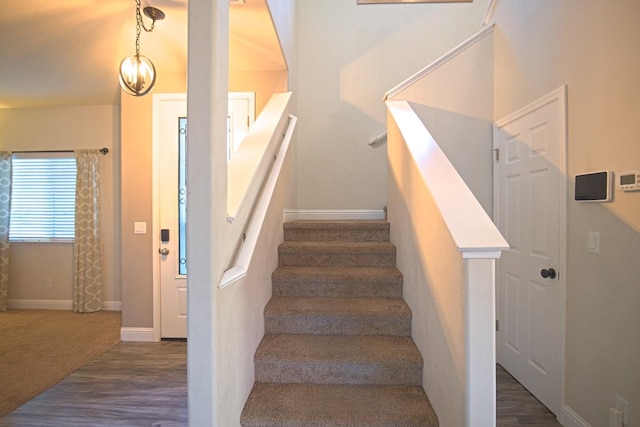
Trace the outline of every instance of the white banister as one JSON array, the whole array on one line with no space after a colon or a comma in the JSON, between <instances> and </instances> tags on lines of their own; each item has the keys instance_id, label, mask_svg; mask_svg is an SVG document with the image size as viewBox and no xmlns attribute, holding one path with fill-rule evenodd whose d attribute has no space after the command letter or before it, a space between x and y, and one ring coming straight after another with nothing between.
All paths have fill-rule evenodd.
<instances>
[{"instance_id":1,"label":"white banister","mask_svg":"<svg viewBox=\"0 0 640 427\"><path fill-rule=\"evenodd\" d=\"M272 157L281 141L286 125L288 107L292 96L291 92L273 94L252 126L228 164L227 221L233 222L250 211L271 166L272 162Z\"/></svg>"},{"instance_id":2,"label":"white banister","mask_svg":"<svg viewBox=\"0 0 640 427\"><path fill-rule=\"evenodd\" d=\"M453 166L407 101L387 101L387 106L395 121L401 125L399 127L408 149L419 169L423 182L429 183L429 189L441 212L459 252L463 252L463 258L499 258L501 251L508 249L508 244Z\"/></svg>"},{"instance_id":3,"label":"white banister","mask_svg":"<svg viewBox=\"0 0 640 427\"><path fill-rule=\"evenodd\" d=\"M241 248L232 267L225 271L218 285L218 289L222 289L240 279L246 275L255 249L262 226L287 154L295 128L297 121L297 117L289 114L289 123L282 142L278 151L274 162L249 223Z\"/></svg>"},{"instance_id":4,"label":"white banister","mask_svg":"<svg viewBox=\"0 0 640 427\"><path fill-rule=\"evenodd\" d=\"M495 25L491 25L486 27L454 48L450 51L427 66L386 92L384 100L389 100L396 95L439 68L466 50L474 45L480 40L489 35L492 34Z\"/></svg>"},{"instance_id":5,"label":"white banister","mask_svg":"<svg viewBox=\"0 0 640 427\"><path fill-rule=\"evenodd\" d=\"M387 132L385 131L379 135L375 137L375 138L368 142L368 145L372 146L377 144L377 143L381 142L387 138Z\"/></svg>"},{"instance_id":6,"label":"white banister","mask_svg":"<svg viewBox=\"0 0 640 427\"><path fill-rule=\"evenodd\" d=\"M405 278L404 296L413 313L412 336L424 357L423 386L443 425L470 427L495 427L495 261L509 246L487 214L407 101L387 101L388 114L388 216L391 227L391 240L397 247L397 266Z\"/></svg>"},{"instance_id":7,"label":"white banister","mask_svg":"<svg viewBox=\"0 0 640 427\"><path fill-rule=\"evenodd\" d=\"M494 9L495 11L496 0L490 0L484 15L483 17L482 24L483 26L487 26L491 21L493 17Z\"/></svg>"}]
</instances>

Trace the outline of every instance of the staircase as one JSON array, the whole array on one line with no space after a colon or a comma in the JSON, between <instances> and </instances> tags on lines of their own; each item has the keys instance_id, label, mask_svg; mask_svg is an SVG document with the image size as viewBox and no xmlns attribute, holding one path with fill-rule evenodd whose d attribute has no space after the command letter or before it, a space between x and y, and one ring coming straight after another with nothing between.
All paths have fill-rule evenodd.
<instances>
[{"instance_id":1,"label":"staircase","mask_svg":"<svg viewBox=\"0 0 640 427\"><path fill-rule=\"evenodd\" d=\"M395 247L389 241L389 224L385 221L299 221L284 224L285 240L279 247L279 267L273 274L273 296L264 311L266 333L255 354L256 382L241 415L241 424L246 427L361 426L438 426L437 418L421 386L422 357L410 336L411 311L402 298L402 275L395 267Z\"/></svg>"}]
</instances>

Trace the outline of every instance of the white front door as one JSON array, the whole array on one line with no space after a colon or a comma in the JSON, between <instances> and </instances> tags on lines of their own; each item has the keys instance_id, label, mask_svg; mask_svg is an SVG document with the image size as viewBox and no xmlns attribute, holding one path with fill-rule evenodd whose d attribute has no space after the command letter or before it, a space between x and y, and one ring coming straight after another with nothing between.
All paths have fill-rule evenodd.
<instances>
[{"instance_id":1,"label":"white front door","mask_svg":"<svg viewBox=\"0 0 640 427\"><path fill-rule=\"evenodd\" d=\"M186 259L186 161L187 105L186 94L154 94L154 208L156 212L154 222L154 242L157 246L158 268L159 273L155 279L158 283L156 291L160 296L155 299L154 314L159 317L159 322L154 322L154 328L160 329L159 338L187 338L187 282ZM231 155L242 142L255 118L255 92L230 92L229 97L229 131L227 143L228 151Z\"/></svg>"},{"instance_id":2,"label":"white front door","mask_svg":"<svg viewBox=\"0 0 640 427\"><path fill-rule=\"evenodd\" d=\"M186 255L186 169L185 155L186 151L186 95L177 95L160 99L156 127L158 142L157 180L158 212L158 254L160 265L160 296L161 338L187 338L187 288Z\"/></svg>"},{"instance_id":3,"label":"white front door","mask_svg":"<svg viewBox=\"0 0 640 427\"><path fill-rule=\"evenodd\" d=\"M499 325L497 335L497 361L555 414L559 414L563 371L564 305L564 272L566 236L566 170L565 163L566 141L566 90L562 88L496 123L494 130L494 146L498 151L494 170L496 223L510 245L497 264L497 317Z\"/></svg>"}]
</instances>

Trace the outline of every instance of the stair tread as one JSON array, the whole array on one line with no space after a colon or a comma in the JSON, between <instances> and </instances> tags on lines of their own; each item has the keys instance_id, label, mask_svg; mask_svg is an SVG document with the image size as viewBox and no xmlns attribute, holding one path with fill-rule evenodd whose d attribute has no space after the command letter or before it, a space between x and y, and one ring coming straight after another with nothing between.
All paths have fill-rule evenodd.
<instances>
[{"instance_id":1,"label":"stair tread","mask_svg":"<svg viewBox=\"0 0 640 427\"><path fill-rule=\"evenodd\" d=\"M372 317L392 316L411 317L410 309L402 298L342 298L320 297L291 297L273 296L265 308L265 315L314 316L322 315L333 316Z\"/></svg>"},{"instance_id":2,"label":"stair tread","mask_svg":"<svg viewBox=\"0 0 640 427\"><path fill-rule=\"evenodd\" d=\"M256 383L247 401L241 417L241 424L246 427L260 427L355 426L380 427L384 426L407 427L419 426L424 427L437 427L438 423L436 415L421 386L396 386L313 384L292 384Z\"/></svg>"},{"instance_id":3,"label":"stair tread","mask_svg":"<svg viewBox=\"0 0 640 427\"><path fill-rule=\"evenodd\" d=\"M390 228L390 223L385 220L300 220L296 221L284 222L284 229L334 229L338 228L367 229L377 228L382 229L386 229Z\"/></svg>"},{"instance_id":4,"label":"stair tread","mask_svg":"<svg viewBox=\"0 0 640 427\"><path fill-rule=\"evenodd\" d=\"M403 275L396 267L338 267L316 266L280 266L272 274L273 296L324 297L402 297Z\"/></svg>"},{"instance_id":5,"label":"stair tread","mask_svg":"<svg viewBox=\"0 0 640 427\"><path fill-rule=\"evenodd\" d=\"M311 281L352 282L360 282L373 283L382 281L402 282L403 277L401 272L395 267L338 267L316 266L280 266L274 272L272 276L273 280L296 279Z\"/></svg>"},{"instance_id":6,"label":"stair tread","mask_svg":"<svg viewBox=\"0 0 640 427\"><path fill-rule=\"evenodd\" d=\"M412 338L403 336L360 336L316 335L267 334L259 345L255 357L261 361L281 361L319 363L360 363L399 364L413 364L422 365L422 357Z\"/></svg>"},{"instance_id":7,"label":"stair tread","mask_svg":"<svg viewBox=\"0 0 640 427\"><path fill-rule=\"evenodd\" d=\"M411 310L402 297L403 274L396 268L396 247L389 242L389 222L375 221L298 221L285 224L285 241L279 245L279 266L272 274L273 296L264 309L265 334L255 353L256 381L242 412L241 425L247 427L335 427L339 426L366 427L392 426L397 427L438 427L437 417L421 385L423 364L422 356L411 337Z\"/></svg>"},{"instance_id":8,"label":"stair tread","mask_svg":"<svg viewBox=\"0 0 640 427\"><path fill-rule=\"evenodd\" d=\"M330 252L346 252L350 253L357 252L362 252L367 253L372 251L389 252L395 253L395 245L387 241L359 241L355 242L349 241L285 241L280 244L279 248L280 252L293 251L310 250Z\"/></svg>"}]
</instances>

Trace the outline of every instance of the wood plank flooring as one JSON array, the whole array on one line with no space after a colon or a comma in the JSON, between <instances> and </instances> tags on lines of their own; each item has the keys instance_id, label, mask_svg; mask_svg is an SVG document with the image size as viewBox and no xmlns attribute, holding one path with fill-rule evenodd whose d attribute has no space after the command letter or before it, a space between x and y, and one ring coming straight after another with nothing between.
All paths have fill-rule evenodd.
<instances>
[{"instance_id":1,"label":"wood plank flooring","mask_svg":"<svg viewBox=\"0 0 640 427\"><path fill-rule=\"evenodd\" d=\"M115 426L159 426L168 427L187 426L186 342L162 342L158 343L120 343L93 362L76 371L70 376L1 419L0 426L24 427Z\"/></svg>"},{"instance_id":2,"label":"wood plank flooring","mask_svg":"<svg viewBox=\"0 0 640 427\"><path fill-rule=\"evenodd\" d=\"M69 377L25 404L0 420L0 427L53 427L90 426L94 427L123 426L181 427L187 424L186 342L162 342L158 343L121 343L93 362L75 372ZM503 369L497 366L497 427L560 427L554 416Z\"/></svg>"},{"instance_id":3,"label":"wood plank flooring","mask_svg":"<svg viewBox=\"0 0 640 427\"><path fill-rule=\"evenodd\" d=\"M498 364L496 369L497 379L497 421L496 425L500 427L562 427L557 421L555 415L544 406L507 372Z\"/></svg>"}]
</instances>

